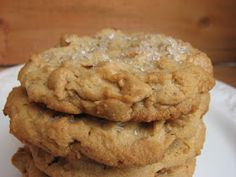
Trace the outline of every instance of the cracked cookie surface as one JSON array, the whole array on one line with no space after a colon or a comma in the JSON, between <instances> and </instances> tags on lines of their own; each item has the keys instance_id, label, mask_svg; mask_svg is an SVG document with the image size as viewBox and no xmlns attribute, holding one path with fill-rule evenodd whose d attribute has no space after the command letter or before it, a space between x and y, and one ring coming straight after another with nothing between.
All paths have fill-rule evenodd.
<instances>
[{"instance_id":1,"label":"cracked cookie surface","mask_svg":"<svg viewBox=\"0 0 236 177\"><path fill-rule=\"evenodd\" d=\"M199 122L201 122L201 118L208 108L209 98L209 94L201 95L201 103L199 107L194 113L187 115L175 120L156 121L148 123L130 122L114 122L105 120L82 114L78 115L74 115L64 114L49 110L44 106L29 102L25 89L21 87L17 87L11 92L8 98L4 111L10 118L10 132L23 142L33 144L42 148L56 156L62 156L71 159L79 159L81 154L103 164L120 167L129 166L142 166L160 161L167 150L175 141L183 141L187 138L194 136L199 127Z\"/></svg>"},{"instance_id":2,"label":"cracked cookie surface","mask_svg":"<svg viewBox=\"0 0 236 177\"><path fill-rule=\"evenodd\" d=\"M210 59L205 54L198 50L193 48L190 44L162 35L136 33L128 34L115 30L104 30L92 37L79 37L75 35L68 36L63 39L60 47L53 48L31 57L30 61L23 67L18 77L22 86L26 88L29 97L32 101L46 104L50 108L60 112L75 114L85 113L111 120L124 122L128 120L149 122L154 120L173 119L192 112L198 107L200 94L208 92L214 86L214 79L212 75L212 67Z\"/></svg>"},{"instance_id":3,"label":"cracked cookie surface","mask_svg":"<svg viewBox=\"0 0 236 177\"><path fill-rule=\"evenodd\" d=\"M23 173L31 173L27 168L33 166L37 173L41 175L42 171L44 175L48 175L52 177L114 177L124 177L122 176L131 177L166 177L170 176L177 177L184 177L180 175L191 176L194 170L194 166L192 166L195 162L195 156L178 162L178 156L174 157L177 159L172 159L172 164L176 164L173 166L171 166L162 162L141 167L125 168L119 169L105 166L97 163L85 158L78 160L75 162L70 162L65 159L58 157L53 156L42 150L34 146L30 146L30 151L27 147L19 149L17 153L13 156L12 160L14 165ZM27 157L27 161L22 162L22 159L26 159ZM179 154L180 156L183 154Z\"/></svg>"}]
</instances>

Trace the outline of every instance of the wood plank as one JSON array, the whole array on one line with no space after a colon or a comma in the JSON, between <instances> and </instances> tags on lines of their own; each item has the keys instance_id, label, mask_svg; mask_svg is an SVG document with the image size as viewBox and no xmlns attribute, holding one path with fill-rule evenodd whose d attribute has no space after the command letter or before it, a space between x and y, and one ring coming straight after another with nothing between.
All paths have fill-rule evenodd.
<instances>
[{"instance_id":1,"label":"wood plank","mask_svg":"<svg viewBox=\"0 0 236 177\"><path fill-rule=\"evenodd\" d=\"M118 28L127 31L140 31L165 33L190 42L198 48L204 51L213 59L214 63L229 61L236 61L236 9L236 0L230 0L225 1L219 0L174 0L170 1L162 0L118 0L112 0L108 1L104 0L89 0L85 1L81 0L51 0L49 4L48 1L44 0L33 1L29 0L1 0L0 11L0 63L5 65L10 64L22 63L28 59L32 53L38 52L56 44L60 36L65 33L78 33L79 35L92 34L101 29L107 27Z\"/></svg>"},{"instance_id":2,"label":"wood plank","mask_svg":"<svg viewBox=\"0 0 236 177\"><path fill-rule=\"evenodd\" d=\"M214 67L214 74L216 79L217 77L217 79L226 83L232 86L236 87L236 65L232 66L226 66L218 65Z\"/></svg>"}]
</instances>

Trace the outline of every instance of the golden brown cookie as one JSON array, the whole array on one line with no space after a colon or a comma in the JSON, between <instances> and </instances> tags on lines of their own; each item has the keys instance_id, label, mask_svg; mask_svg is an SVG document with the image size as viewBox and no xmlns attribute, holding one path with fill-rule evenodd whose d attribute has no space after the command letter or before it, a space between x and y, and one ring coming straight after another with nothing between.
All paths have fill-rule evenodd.
<instances>
[{"instance_id":1,"label":"golden brown cookie","mask_svg":"<svg viewBox=\"0 0 236 177\"><path fill-rule=\"evenodd\" d=\"M157 172L155 176L156 177L192 177L192 176L194 172L196 163L196 159L191 159L193 160L186 161L188 162L183 165L177 166L176 167L164 168Z\"/></svg>"},{"instance_id":2,"label":"golden brown cookie","mask_svg":"<svg viewBox=\"0 0 236 177\"><path fill-rule=\"evenodd\" d=\"M104 30L93 37L79 37L75 35L65 37L60 47L50 49L31 57L30 61L23 67L18 77L23 87L25 87L29 97L32 101L46 104L50 108L60 112L75 114L86 113L111 120L124 122L129 120L149 122L155 120L177 118L184 114L188 114L196 109L199 103L199 95L207 92L214 86L214 79L212 75L212 67L210 59L205 54L198 50L193 48L190 44L163 35L138 33L128 34L114 30Z\"/></svg>"},{"instance_id":3,"label":"golden brown cookie","mask_svg":"<svg viewBox=\"0 0 236 177\"><path fill-rule=\"evenodd\" d=\"M155 174L155 177L192 177L193 171L194 173L195 165L195 160L193 160L188 163L184 165L179 166L165 169L160 170L159 172ZM28 169L27 166L26 167L27 170L24 172L21 171L23 176L24 177L50 177L35 167L33 160L32 162L31 160L31 166L34 166L34 168L32 169ZM73 177L84 177L82 176L78 176L74 175ZM110 176L108 177L112 177L114 176ZM20 160L19 162L21 163ZM137 177L139 176L134 176Z\"/></svg>"},{"instance_id":4,"label":"golden brown cookie","mask_svg":"<svg viewBox=\"0 0 236 177\"><path fill-rule=\"evenodd\" d=\"M147 123L129 122L123 123L104 120L82 114L78 115L72 115L64 114L52 111L44 107L28 101L25 89L21 87L17 87L11 92L8 98L4 111L10 118L10 126L11 132L19 139L24 142L38 146L57 156L67 157L71 159L79 158L81 154L101 163L111 166L116 166L120 167L129 166L137 166L149 164L157 162L162 158L164 153L168 148L172 144L176 141L185 141L186 138L190 138L195 135L199 128L199 123L203 114L208 110L209 94L201 95L201 103L199 108L194 113L181 117L180 119L167 121L158 121Z\"/></svg>"},{"instance_id":5,"label":"golden brown cookie","mask_svg":"<svg viewBox=\"0 0 236 177\"><path fill-rule=\"evenodd\" d=\"M41 172L34 164L32 156L28 148L26 147L22 148L19 148L12 158L12 162L15 167L21 172L23 177L48 177L45 173Z\"/></svg>"},{"instance_id":6,"label":"golden brown cookie","mask_svg":"<svg viewBox=\"0 0 236 177\"><path fill-rule=\"evenodd\" d=\"M30 151L26 148L20 148L17 153L13 156L12 161L15 166L22 172L22 168L26 169L24 172L29 173L31 172L27 170L27 167L33 164L34 167L39 171L37 166L41 167L41 169L45 169L44 175L46 173L50 174L50 176L54 177L64 177L68 176L79 177L122 177L122 176L129 177L138 177L141 175L145 175L145 177L154 176L156 169L161 169L155 165L149 165L145 167L134 168L128 169L120 169L110 168L91 161L87 159L82 159L76 164L71 165L65 161L61 158L52 156L44 151L39 149L35 147L30 147L33 152L34 158L36 162L35 163L33 159ZM26 164L21 160L23 158L28 159Z\"/></svg>"},{"instance_id":7,"label":"golden brown cookie","mask_svg":"<svg viewBox=\"0 0 236 177\"><path fill-rule=\"evenodd\" d=\"M42 150L31 146L31 153L27 148L23 148L19 149L17 153L13 156L12 161L15 166L24 174L30 177L38 177L45 176L46 174L52 177L144 177L180 177L191 176L194 170L195 164L195 159L190 159L185 161L177 166L166 167L161 163L149 165L142 167L120 169L108 167L91 161L87 159L82 159L77 162L72 164L64 159L58 157L54 157ZM27 161L23 162L22 159L27 159Z\"/></svg>"}]
</instances>

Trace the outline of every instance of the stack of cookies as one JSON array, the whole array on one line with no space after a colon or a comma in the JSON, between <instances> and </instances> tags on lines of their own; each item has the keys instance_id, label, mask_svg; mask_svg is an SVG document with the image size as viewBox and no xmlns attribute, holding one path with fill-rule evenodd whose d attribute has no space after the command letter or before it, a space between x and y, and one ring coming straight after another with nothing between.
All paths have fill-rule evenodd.
<instances>
[{"instance_id":1,"label":"stack of cookies","mask_svg":"<svg viewBox=\"0 0 236 177\"><path fill-rule=\"evenodd\" d=\"M10 119L10 132L26 145L19 149L13 157L12 162L22 173L26 177L142 177L191 177L194 171L196 156L200 154L205 135L205 127L201 117L208 111L209 99L209 91L214 85L211 61L206 55L189 44L163 35L137 33L127 34L118 30L106 29L93 36L79 37L75 35L66 36L61 40L60 45L33 56L20 71L18 78L22 86L14 88L8 97L4 112Z\"/></svg>"}]
</instances>

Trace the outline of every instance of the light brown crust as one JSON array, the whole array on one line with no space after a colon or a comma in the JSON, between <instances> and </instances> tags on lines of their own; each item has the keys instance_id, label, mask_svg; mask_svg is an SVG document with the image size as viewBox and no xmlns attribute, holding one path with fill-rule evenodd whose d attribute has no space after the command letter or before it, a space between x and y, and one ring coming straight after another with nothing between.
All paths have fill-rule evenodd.
<instances>
[{"instance_id":1,"label":"light brown crust","mask_svg":"<svg viewBox=\"0 0 236 177\"><path fill-rule=\"evenodd\" d=\"M17 152L13 155L12 160L13 165L21 172L23 177L48 177L48 175L47 175L38 169L35 165L33 161L32 155L27 147L23 147L25 148L19 148Z\"/></svg>"},{"instance_id":2,"label":"light brown crust","mask_svg":"<svg viewBox=\"0 0 236 177\"><path fill-rule=\"evenodd\" d=\"M195 163L195 158L185 159L180 165L179 162L173 164L177 164L176 166L172 166L166 165L161 162L157 164L148 165L144 167L129 168L123 169L118 169L104 166L93 162L87 159L82 159L77 162L73 162L71 163L62 158L54 157L42 150L34 146L30 146L31 152L26 148L19 149L17 153L13 156L12 160L14 165L24 174L30 177L42 177L37 175L47 176L46 174L52 177L114 177L150 177L182 177L186 176L191 177L194 171ZM22 161L22 159L27 159L27 161ZM176 161L173 158L172 161ZM24 171L21 171L23 167ZM27 168L31 167L31 169Z\"/></svg>"},{"instance_id":3,"label":"light brown crust","mask_svg":"<svg viewBox=\"0 0 236 177\"><path fill-rule=\"evenodd\" d=\"M198 50L191 47L190 44L162 35L140 34L126 34L119 31L110 30L106 30L99 33L94 37L85 37L69 36L64 39L63 47L53 48L40 54L32 56L30 60L23 68L18 77L23 87L25 87L29 96L32 101L46 104L48 107L57 111L75 114L86 113L111 120L124 122L129 120L150 122L148 121L176 118L194 111L199 103L198 98L200 94L208 92L214 86L214 79L212 75L212 67L210 59L203 53Z\"/></svg>"},{"instance_id":4,"label":"light brown crust","mask_svg":"<svg viewBox=\"0 0 236 177\"><path fill-rule=\"evenodd\" d=\"M166 169L162 169L164 170L159 172L154 176L157 177L192 177L193 171L194 173L195 165L195 160L188 162L187 164L176 167ZM27 167L27 171L24 173L22 172L23 177L50 177L38 169L35 166L33 161L31 161L31 166L32 166L35 168L31 169L33 168L28 169ZM79 177L81 177L82 176L77 176ZM77 177L76 176L72 176L75 177ZM137 177L139 176L134 176Z\"/></svg>"},{"instance_id":5,"label":"light brown crust","mask_svg":"<svg viewBox=\"0 0 236 177\"><path fill-rule=\"evenodd\" d=\"M190 115L184 116L179 119L165 122L161 121L150 123L140 123L134 122L120 123L108 121L80 115L80 117L58 113L41 107L34 103L29 103L26 93L24 88L20 87L14 89L9 96L3 112L10 116L10 126L11 132L19 139L24 142L36 145L57 156L63 156L72 159L79 158L81 154L101 163L111 166L116 166L120 167L127 166L137 166L149 164L159 161L168 147L176 140L193 137L198 128L198 124L202 116L208 109L209 98L208 94L201 96L202 100L202 104L196 112Z\"/></svg>"},{"instance_id":6,"label":"light brown crust","mask_svg":"<svg viewBox=\"0 0 236 177\"><path fill-rule=\"evenodd\" d=\"M189 160L186 164L175 167L167 168L162 169L156 173L155 177L192 177L193 174L195 169L196 162L195 161L197 160L193 159L191 160Z\"/></svg>"}]
</instances>

